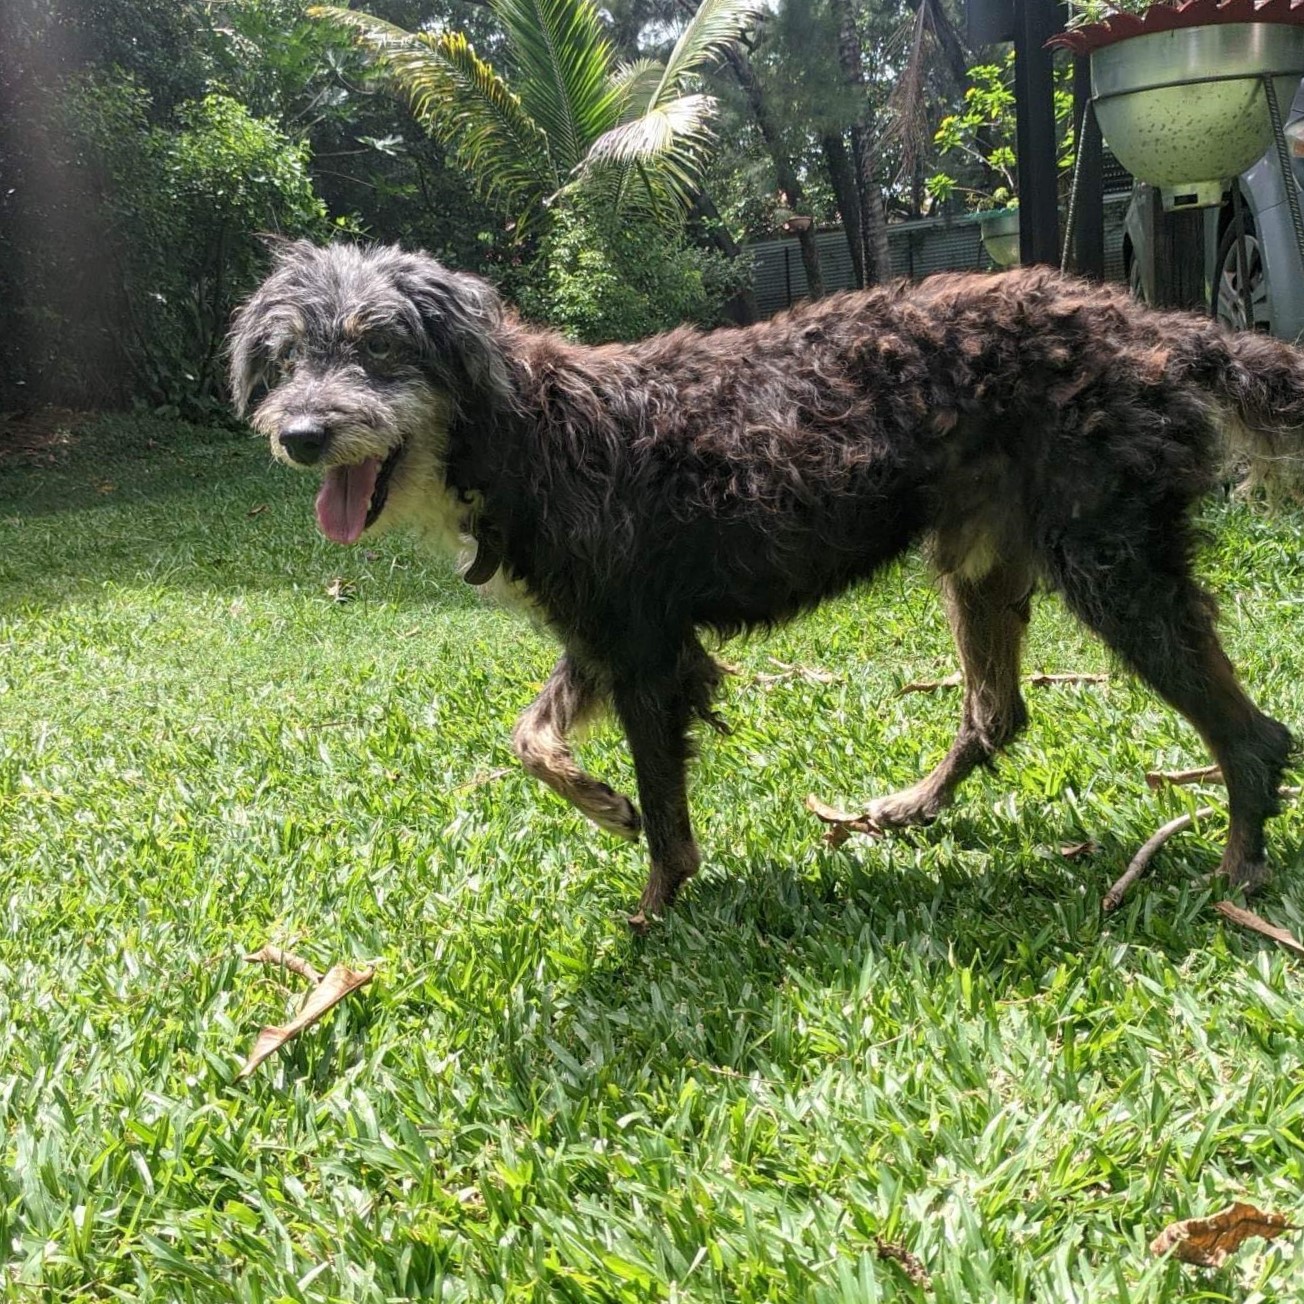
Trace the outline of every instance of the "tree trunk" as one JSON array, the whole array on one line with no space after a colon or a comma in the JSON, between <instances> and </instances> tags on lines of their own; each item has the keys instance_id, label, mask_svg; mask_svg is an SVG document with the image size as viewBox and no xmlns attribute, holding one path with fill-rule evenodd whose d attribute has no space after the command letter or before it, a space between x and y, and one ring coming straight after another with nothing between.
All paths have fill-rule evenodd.
<instances>
[{"instance_id":1,"label":"tree trunk","mask_svg":"<svg viewBox=\"0 0 1304 1304\"><path fill-rule=\"evenodd\" d=\"M788 206L798 212L804 205L804 191L765 98L763 90L745 56L734 45L725 49L725 56L747 100L772 160L779 189L786 195ZM813 219L796 230L810 299L823 297L824 289L821 265Z\"/></svg>"},{"instance_id":2,"label":"tree trunk","mask_svg":"<svg viewBox=\"0 0 1304 1304\"><path fill-rule=\"evenodd\" d=\"M877 181L877 131L872 104L864 81L862 49L856 21L855 0L833 0L839 28L838 41L839 60L844 79L860 100L861 108L851 133L859 200L862 256L866 284L875 284L888 279L891 274L883 193Z\"/></svg>"},{"instance_id":3,"label":"tree trunk","mask_svg":"<svg viewBox=\"0 0 1304 1304\"><path fill-rule=\"evenodd\" d=\"M821 146L826 166L837 202L853 268L854 279L857 289L865 286L863 252L860 231L861 222L858 190L855 170L847 151L845 141L840 133L830 131L821 136Z\"/></svg>"}]
</instances>

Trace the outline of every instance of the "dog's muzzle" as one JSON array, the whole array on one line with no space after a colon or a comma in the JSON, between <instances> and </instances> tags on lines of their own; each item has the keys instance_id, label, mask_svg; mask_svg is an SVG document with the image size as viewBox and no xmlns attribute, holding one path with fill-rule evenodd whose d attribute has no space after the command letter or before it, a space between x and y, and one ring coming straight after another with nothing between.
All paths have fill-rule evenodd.
<instances>
[{"instance_id":1,"label":"dog's muzzle","mask_svg":"<svg viewBox=\"0 0 1304 1304\"><path fill-rule=\"evenodd\" d=\"M293 461L302 465L313 465L322 459L328 440L328 433L324 424L309 417L297 417L288 422L279 433L279 442L286 453Z\"/></svg>"}]
</instances>

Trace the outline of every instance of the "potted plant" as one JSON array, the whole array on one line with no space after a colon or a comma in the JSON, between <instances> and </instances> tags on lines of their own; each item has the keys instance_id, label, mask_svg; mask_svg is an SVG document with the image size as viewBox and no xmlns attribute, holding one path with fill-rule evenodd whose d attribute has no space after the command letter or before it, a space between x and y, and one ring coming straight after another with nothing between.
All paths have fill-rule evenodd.
<instances>
[{"instance_id":1,"label":"potted plant","mask_svg":"<svg viewBox=\"0 0 1304 1304\"><path fill-rule=\"evenodd\" d=\"M1182 4L1144 4L1137 0L1078 0L1067 30L1049 43L1090 57L1093 103L1102 134L1118 159L1134 176L1159 188L1167 208L1217 204L1228 180L1252 165L1272 141L1272 124L1265 84L1270 75L1280 110L1287 108L1304 71L1304 7L1293 8L1290 0L1224 0L1189 0Z\"/></svg>"},{"instance_id":2,"label":"potted plant","mask_svg":"<svg viewBox=\"0 0 1304 1304\"><path fill-rule=\"evenodd\" d=\"M946 167L926 180L926 190L936 203L959 198L969 210L979 215L984 247L997 267L1013 266L1019 259L1019 229L1015 97L1013 87L1013 51L1002 62L978 65L968 70L969 82L961 112L942 119L933 140ZM1055 93L1056 122L1059 129L1058 163L1061 177L1067 178L1072 168L1071 94L1066 72L1057 78Z\"/></svg>"}]
</instances>

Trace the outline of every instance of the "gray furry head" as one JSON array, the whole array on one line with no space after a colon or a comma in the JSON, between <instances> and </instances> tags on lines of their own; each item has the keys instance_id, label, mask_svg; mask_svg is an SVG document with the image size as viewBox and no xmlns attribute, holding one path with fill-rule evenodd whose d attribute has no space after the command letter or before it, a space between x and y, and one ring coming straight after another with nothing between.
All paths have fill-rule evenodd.
<instances>
[{"instance_id":1,"label":"gray furry head","mask_svg":"<svg viewBox=\"0 0 1304 1304\"><path fill-rule=\"evenodd\" d=\"M448 269L424 254L344 245L320 247L301 241L275 246L273 271L235 316L230 342L230 381L236 408L243 416L260 384L269 387L250 418L280 461L326 470L317 519L330 538L349 543L374 524L393 491L422 478L428 483L441 469L450 421L475 409L494 410L509 401L510 381L497 336L504 316L495 289L478 278Z\"/></svg>"}]
</instances>

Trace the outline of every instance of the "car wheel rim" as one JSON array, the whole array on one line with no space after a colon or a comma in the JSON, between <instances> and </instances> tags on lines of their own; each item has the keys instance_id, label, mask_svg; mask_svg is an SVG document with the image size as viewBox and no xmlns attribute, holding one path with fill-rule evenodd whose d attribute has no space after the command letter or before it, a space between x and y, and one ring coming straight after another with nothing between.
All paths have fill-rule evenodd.
<instances>
[{"instance_id":1,"label":"car wheel rim","mask_svg":"<svg viewBox=\"0 0 1304 1304\"><path fill-rule=\"evenodd\" d=\"M1252 329L1266 333L1270 326L1267 279L1263 266L1259 242L1254 235L1247 235L1244 242L1247 267L1246 273L1253 317L1253 324L1247 319L1242 288L1242 275L1236 240L1231 242L1219 270L1217 289L1217 317L1221 322L1238 330Z\"/></svg>"}]
</instances>

